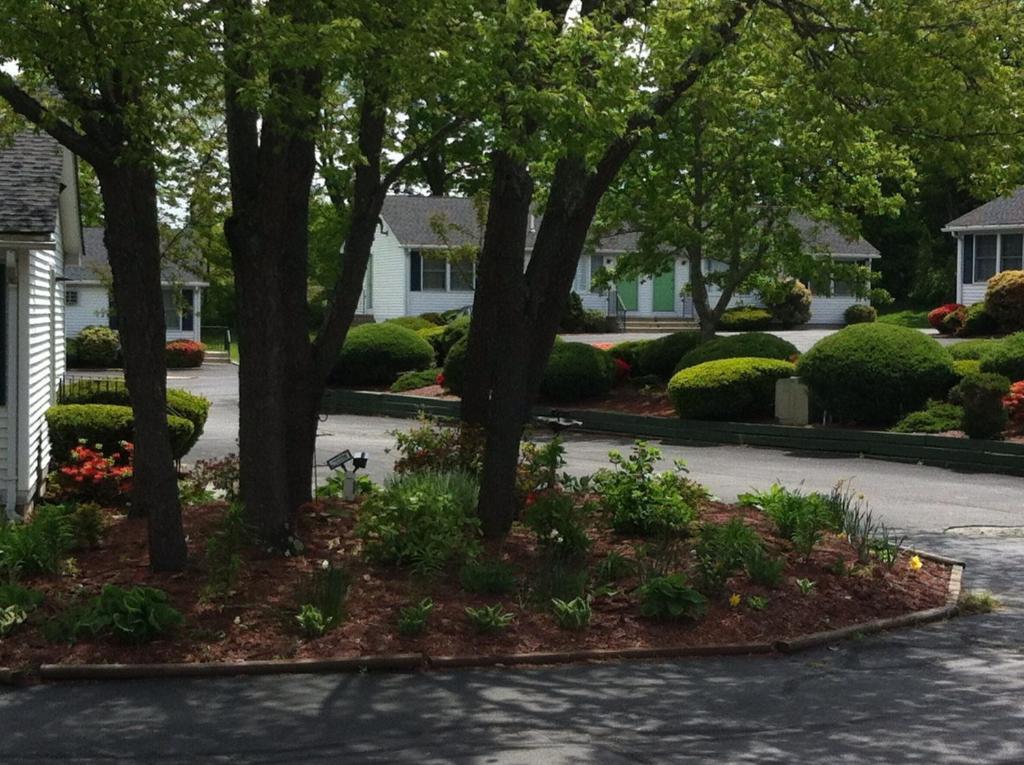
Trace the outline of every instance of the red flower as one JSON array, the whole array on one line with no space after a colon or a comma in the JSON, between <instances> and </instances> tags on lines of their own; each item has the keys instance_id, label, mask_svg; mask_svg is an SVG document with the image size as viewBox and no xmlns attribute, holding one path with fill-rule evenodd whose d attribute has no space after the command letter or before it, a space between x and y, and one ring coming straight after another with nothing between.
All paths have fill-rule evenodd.
<instances>
[{"instance_id":1,"label":"red flower","mask_svg":"<svg viewBox=\"0 0 1024 765\"><path fill-rule=\"evenodd\" d=\"M445 386L445 377L443 371L436 376L435 381L436 385L441 386Z\"/></svg>"},{"instance_id":2,"label":"red flower","mask_svg":"<svg viewBox=\"0 0 1024 765\"><path fill-rule=\"evenodd\" d=\"M965 308L963 305L956 303L950 303L938 307L929 312L927 319L931 327L942 333L945 329L943 321L947 315Z\"/></svg>"},{"instance_id":3,"label":"red flower","mask_svg":"<svg viewBox=\"0 0 1024 765\"><path fill-rule=\"evenodd\" d=\"M623 382L629 378L631 374L631 367L628 362L621 358L613 358L615 377L616 382Z\"/></svg>"}]
</instances>

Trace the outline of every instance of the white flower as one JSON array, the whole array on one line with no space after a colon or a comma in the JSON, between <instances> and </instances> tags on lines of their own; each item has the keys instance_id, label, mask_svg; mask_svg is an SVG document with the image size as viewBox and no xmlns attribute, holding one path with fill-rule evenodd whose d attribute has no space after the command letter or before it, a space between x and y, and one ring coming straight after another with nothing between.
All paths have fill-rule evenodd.
<instances>
[{"instance_id":1,"label":"white flower","mask_svg":"<svg viewBox=\"0 0 1024 765\"><path fill-rule=\"evenodd\" d=\"M321 567L323 570L327 570L330 568L330 564L328 560L324 559L321 563Z\"/></svg>"}]
</instances>

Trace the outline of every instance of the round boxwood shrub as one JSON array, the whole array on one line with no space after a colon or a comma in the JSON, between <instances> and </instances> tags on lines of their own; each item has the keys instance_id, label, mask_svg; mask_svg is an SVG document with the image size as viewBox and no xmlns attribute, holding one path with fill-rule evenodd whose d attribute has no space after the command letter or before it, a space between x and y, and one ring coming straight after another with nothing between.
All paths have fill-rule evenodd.
<instances>
[{"instance_id":1,"label":"round boxwood shrub","mask_svg":"<svg viewBox=\"0 0 1024 765\"><path fill-rule=\"evenodd\" d=\"M130 406L130 399L124 382L119 380L81 380L65 386L62 398L63 404L99 404L123 406ZM169 415L186 419L192 423L193 428L189 441L183 445L184 453L188 452L203 434L211 404L209 400L180 389L171 388L167 389L167 409Z\"/></svg>"},{"instance_id":2,"label":"round boxwood shrub","mask_svg":"<svg viewBox=\"0 0 1024 765\"><path fill-rule=\"evenodd\" d=\"M954 343L945 347L954 360L979 360L984 352L995 345L1000 340L982 339L974 339Z\"/></svg>"},{"instance_id":3,"label":"round boxwood shrub","mask_svg":"<svg viewBox=\"0 0 1024 765\"><path fill-rule=\"evenodd\" d=\"M953 368L955 373L958 378L963 378L970 374L974 374L980 372L980 361L973 359L954 359L953 364Z\"/></svg>"},{"instance_id":4,"label":"round boxwood shrub","mask_svg":"<svg viewBox=\"0 0 1024 765\"><path fill-rule=\"evenodd\" d=\"M865 303L856 303L848 307L844 312L844 321L847 325L863 323L871 323L876 321L878 316L877 311L873 306Z\"/></svg>"},{"instance_id":5,"label":"round boxwood shrub","mask_svg":"<svg viewBox=\"0 0 1024 765\"><path fill-rule=\"evenodd\" d=\"M438 339L431 341L437 346L438 359L442 360L446 359L449 352L456 343L468 335L471 323L471 317L464 315L460 315L448 323L443 329L443 331Z\"/></svg>"},{"instance_id":6,"label":"round boxwood shrub","mask_svg":"<svg viewBox=\"0 0 1024 765\"><path fill-rule=\"evenodd\" d=\"M89 368L106 368L119 366L121 347L118 331L109 328L96 325L91 325L83 328L78 335L72 340L74 360L79 366Z\"/></svg>"},{"instance_id":7,"label":"round boxwood shrub","mask_svg":"<svg viewBox=\"0 0 1024 765\"><path fill-rule=\"evenodd\" d=\"M680 417L687 419L718 420L733 420L751 417L765 417L773 415L776 381L793 376L795 367L792 363L775 359L753 358L732 358L710 361L685 369L673 376L668 386L669 395Z\"/></svg>"},{"instance_id":8,"label":"round boxwood shrub","mask_svg":"<svg viewBox=\"0 0 1024 765\"><path fill-rule=\"evenodd\" d=\"M727 309L720 318L718 324L719 329L727 331L754 331L767 329L772 325L773 321L772 313L766 309L753 306L741 306L735 308Z\"/></svg>"},{"instance_id":9,"label":"round boxwood shrub","mask_svg":"<svg viewBox=\"0 0 1024 765\"><path fill-rule=\"evenodd\" d=\"M776 287L764 293L762 297L773 319L784 327L788 328L807 323L811 317L812 292L800 280L791 280L787 282L779 283Z\"/></svg>"},{"instance_id":10,"label":"round boxwood shrub","mask_svg":"<svg viewBox=\"0 0 1024 765\"><path fill-rule=\"evenodd\" d=\"M680 331L651 341L642 348L639 355L639 370L642 375L655 375L664 380L668 380L672 375L678 363L683 356L701 343L701 334L697 331Z\"/></svg>"},{"instance_id":11,"label":"round boxwood shrub","mask_svg":"<svg viewBox=\"0 0 1024 765\"><path fill-rule=\"evenodd\" d=\"M980 354L980 367L982 372L1000 374L1006 377L1012 382L1024 380L1024 332L1020 332L993 343Z\"/></svg>"},{"instance_id":12,"label":"round boxwood shrub","mask_svg":"<svg viewBox=\"0 0 1024 765\"><path fill-rule=\"evenodd\" d=\"M983 372L966 376L956 387L950 396L964 407L963 430L971 438L991 439L1000 437L1008 424L1008 415L1002 403L1010 388L1010 380L1002 375Z\"/></svg>"},{"instance_id":13,"label":"round boxwood shrub","mask_svg":"<svg viewBox=\"0 0 1024 765\"><path fill-rule=\"evenodd\" d=\"M967 307L961 306L944 315L941 322L940 333L946 335L958 335L963 327L967 317Z\"/></svg>"},{"instance_id":14,"label":"round boxwood shrub","mask_svg":"<svg viewBox=\"0 0 1024 765\"><path fill-rule=\"evenodd\" d=\"M555 345L551 353L541 382L540 391L544 398L557 402L568 403L607 395L614 381L614 368L611 358L606 352L586 343L565 342Z\"/></svg>"},{"instance_id":15,"label":"round boxwood shrub","mask_svg":"<svg viewBox=\"0 0 1024 765\"><path fill-rule=\"evenodd\" d=\"M394 324L415 331L438 326L437 324L426 319L420 316L402 316L387 320L385 323Z\"/></svg>"},{"instance_id":16,"label":"round boxwood shrub","mask_svg":"<svg viewBox=\"0 0 1024 765\"><path fill-rule=\"evenodd\" d=\"M1003 332L1013 332L1024 330L1024 270L1008 270L1000 273L988 280L985 301L986 309Z\"/></svg>"},{"instance_id":17,"label":"round boxwood shrub","mask_svg":"<svg viewBox=\"0 0 1024 765\"><path fill-rule=\"evenodd\" d=\"M960 337L975 337L996 334L999 330L999 325L996 320L987 309L985 303L977 303L968 307L961 313L960 326L956 331L956 335Z\"/></svg>"},{"instance_id":18,"label":"round boxwood shrub","mask_svg":"<svg viewBox=\"0 0 1024 765\"><path fill-rule=\"evenodd\" d=\"M350 331L339 356L338 362L332 374L332 381L344 385L390 385L403 372L429 368L434 364L434 348L428 342L411 330L393 323L359 325Z\"/></svg>"},{"instance_id":19,"label":"round boxwood shrub","mask_svg":"<svg viewBox=\"0 0 1024 765\"><path fill-rule=\"evenodd\" d=\"M196 368L202 365L205 358L206 345L190 340L175 340L167 343L165 347L165 359L167 368Z\"/></svg>"},{"instance_id":20,"label":"round boxwood shrub","mask_svg":"<svg viewBox=\"0 0 1024 765\"><path fill-rule=\"evenodd\" d=\"M632 340L619 343L610 348L608 352L613 358L620 359L626 362L630 367L634 376L645 374L640 364L640 357L643 350L652 340Z\"/></svg>"},{"instance_id":21,"label":"round boxwood shrub","mask_svg":"<svg viewBox=\"0 0 1024 765\"><path fill-rule=\"evenodd\" d=\"M54 406L47 410L46 415L54 460L64 461L71 450L83 439L89 446L102 445L104 452L116 451L121 441L134 442L133 413L131 407L103 404L65 404ZM167 419L174 459L182 459L193 442L193 426L190 421L170 414Z\"/></svg>"},{"instance_id":22,"label":"round boxwood shrub","mask_svg":"<svg viewBox=\"0 0 1024 765\"><path fill-rule=\"evenodd\" d=\"M938 307L930 311L926 317L930 326L941 333L946 333L946 328L943 322L949 314L966 307L961 304L955 303L949 303Z\"/></svg>"},{"instance_id":23,"label":"round boxwood shrub","mask_svg":"<svg viewBox=\"0 0 1024 765\"><path fill-rule=\"evenodd\" d=\"M770 358L782 360L790 360L799 355L799 351L793 344L774 335L757 332L753 332L714 339L698 346L684 355L676 367L676 372L709 361L721 359L746 357L753 358Z\"/></svg>"},{"instance_id":24,"label":"round boxwood shrub","mask_svg":"<svg viewBox=\"0 0 1024 765\"><path fill-rule=\"evenodd\" d=\"M439 326L431 326L416 331L416 334L425 340L431 345L435 352L435 359L440 362L443 362L445 355L442 340L445 331L445 327Z\"/></svg>"},{"instance_id":25,"label":"round boxwood shrub","mask_svg":"<svg viewBox=\"0 0 1024 765\"><path fill-rule=\"evenodd\" d=\"M462 338L450 349L444 363L443 372L444 387L456 395L462 396L466 355L468 348L468 335Z\"/></svg>"},{"instance_id":26,"label":"round boxwood shrub","mask_svg":"<svg viewBox=\"0 0 1024 765\"><path fill-rule=\"evenodd\" d=\"M915 329L880 323L853 325L823 339L801 357L797 365L797 373L808 385L816 402L838 420L890 426L905 414L921 408L929 398L942 399L956 380L950 356L938 342Z\"/></svg>"}]
</instances>

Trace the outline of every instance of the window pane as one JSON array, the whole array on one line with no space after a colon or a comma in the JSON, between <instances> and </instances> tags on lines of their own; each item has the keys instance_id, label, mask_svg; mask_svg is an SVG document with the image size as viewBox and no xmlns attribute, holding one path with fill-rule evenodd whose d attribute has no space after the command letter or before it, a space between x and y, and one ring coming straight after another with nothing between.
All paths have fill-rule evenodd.
<instances>
[{"instance_id":1,"label":"window pane","mask_svg":"<svg viewBox=\"0 0 1024 765\"><path fill-rule=\"evenodd\" d=\"M975 240L974 283L984 282L996 274L996 247L997 239L996 235L978 235Z\"/></svg>"},{"instance_id":2,"label":"window pane","mask_svg":"<svg viewBox=\"0 0 1024 765\"><path fill-rule=\"evenodd\" d=\"M447 284L446 278L447 272L447 261L442 258L423 256L422 261L422 286L423 290L427 290L442 291L446 290Z\"/></svg>"},{"instance_id":3,"label":"window pane","mask_svg":"<svg viewBox=\"0 0 1024 765\"><path fill-rule=\"evenodd\" d=\"M181 305L182 309L181 326L181 331L194 331L194 322L195 294L193 289L184 289L181 294Z\"/></svg>"},{"instance_id":4,"label":"window pane","mask_svg":"<svg viewBox=\"0 0 1024 765\"><path fill-rule=\"evenodd\" d=\"M833 289L833 296L848 297L853 295L853 291L851 283L840 281L835 281Z\"/></svg>"},{"instance_id":5,"label":"window pane","mask_svg":"<svg viewBox=\"0 0 1024 765\"><path fill-rule=\"evenodd\" d=\"M1008 234L1002 236L1002 246L1000 267L1002 271L1013 270L1021 270L1024 266L1024 234Z\"/></svg>"},{"instance_id":6,"label":"window pane","mask_svg":"<svg viewBox=\"0 0 1024 765\"><path fill-rule=\"evenodd\" d=\"M964 251L963 262L962 283L969 284L973 282L974 257L973 255L974 239L973 235L964 235Z\"/></svg>"},{"instance_id":7,"label":"window pane","mask_svg":"<svg viewBox=\"0 0 1024 765\"><path fill-rule=\"evenodd\" d=\"M451 291L472 291L475 287L475 262L467 260L459 260L451 262Z\"/></svg>"},{"instance_id":8,"label":"window pane","mask_svg":"<svg viewBox=\"0 0 1024 765\"><path fill-rule=\"evenodd\" d=\"M410 291L416 292L421 291L421 277L422 273L421 256L419 252L414 250L410 254Z\"/></svg>"},{"instance_id":9,"label":"window pane","mask_svg":"<svg viewBox=\"0 0 1024 765\"><path fill-rule=\"evenodd\" d=\"M177 297L173 291L165 290L163 293L163 305L167 329L172 330L176 330L180 329L180 318Z\"/></svg>"},{"instance_id":10,"label":"window pane","mask_svg":"<svg viewBox=\"0 0 1024 765\"><path fill-rule=\"evenodd\" d=\"M65 294L65 304L68 306L77 306L79 301L78 300L79 296L77 290L67 290Z\"/></svg>"}]
</instances>

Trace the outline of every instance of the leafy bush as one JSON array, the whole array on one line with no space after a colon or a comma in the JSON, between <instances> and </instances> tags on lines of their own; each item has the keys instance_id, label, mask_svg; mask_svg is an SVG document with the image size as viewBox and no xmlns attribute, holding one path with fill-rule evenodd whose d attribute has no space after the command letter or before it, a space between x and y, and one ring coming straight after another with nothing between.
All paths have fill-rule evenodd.
<instances>
[{"instance_id":1,"label":"leafy bush","mask_svg":"<svg viewBox=\"0 0 1024 765\"><path fill-rule=\"evenodd\" d=\"M616 470L600 470L593 479L601 507L610 517L612 527L619 533L645 536L687 534L697 514L697 504L708 497L707 491L701 486L685 477L686 467L681 461L675 462L675 470L655 475L654 466L662 452L643 441L637 441L628 458L615 451L608 455Z\"/></svg>"},{"instance_id":2,"label":"leafy bush","mask_svg":"<svg viewBox=\"0 0 1024 765\"><path fill-rule=\"evenodd\" d=\"M836 419L869 424L891 425L904 414L918 409L930 398L943 398L955 380L951 359L940 343L916 330L887 324L877 323L850 326L820 341L797 362L797 374L807 383L816 402Z\"/></svg>"},{"instance_id":3,"label":"leafy bush","mask_svg":"<svg viewBox=\"0 0 1024 765\"><path fill-rule=\"evenodd\" d=\"M753 306L739 306L734 308L727 309L720 318L718 324L719 329L727 331L756 331L768 329L773 323L773 316L771 312L764 308Z\"/></svg>"},{"instance_id":4,"label":"leafy bush","mask_svg":"<svg viewBox=\"0 0 1024 765\"><path fill-rule=\"evenodd\" d=\"M677 573L650 579L638 589L640 600L640 612L644 617L662 620L676 620L684 618L697 619L701 617L706 609L707 600L701 593L689 586L686 577L682 574Z\"/></svg>"},{"instance_id":5,"label":"leafy bush","mask_svg":"<svg viewBox=\"0 0 1024 765\"><path fill-rule=\"evenodd\" d=\"M966 377L955 387L954 398L962 404L964 409L963 429L970 438L999 438L1007 427L1008 417L1002 401L1010 389L1010 380L999 374L981 372Z\"/></svg>"},{"instance_id":6,"label":"leafy bush","mask_svg":"<svg viewBox=\"0 0 1024 765\"><path fill-rule=\"evenodd\" d=\"M539 548L555 557L569 559L582 556L590 547L590 540L587 534L582 515L572 495L562 491L555 486L527 495L523 517L525 525L536 534Z\"/></svg>"},{"instance_id":7,"label":"leafy bush","mask_svg":"<svg viewBox=\"0 0 1024 765\"><path fill-rule=\"evenodd\" d=\"M297 618L307 636L317 637L339 625L344 617L344 606L351 580L348 572L331 564L329 560L323 560L320 565L313 569L307 582L300 593L300 612Z\"/></svg>"},{"instance_id":8,"label":"leafy bush","mask_svg":"<svg viewBox=\"0 0 1024 765\"><path fill-rule=\"evenodd\" d=\"M556 623L563 629L577 631L584 629L589 625L592 614L592 610L589 600L582 597L577 597L569 601L565 601L557 598L552 599L552 606Z\"/></svg>"},{"instance_id":9,"label":"leafy bush","mask_svg":"<svg viewBox=\"0 0 1024 765\"><path fill-rule=\"evenodd\" d=\"M614 371L611 359L605 352L585 343L566 342L554 345L541 381L540 390L542 396L551 401L568 403L607 395L614 380Z\"/></svg>"},{"instance_id":10,"label":"leafy bush","mask_svg":"<svg viewBox=\"0 0 1024 765\"><path fill-rule=\"evenodd\" d=\"M844 321L846 325L862 323L874 323L878 318L878 313L876 307L863 303L856 303L848 307L844 312Z\"/></svg>"},{"instance_id":11,"label":"leafy bush","mask_svg":"<svg viewBox=\"0 0 1024 765\"><path fill-rule=\"evenodd\" d=\"M797 490L789 490L775 483L767 492L743 494L739 498L741 503L755 506L773 521L780 536L793 542L794 548L805 557L809 556L824 530L837 531L843 529L843 495L835 491L828 495L817 493L804 494Z\"/></svg>"},{"instance_id":12,"label":"leafy bush","mask_svg":"<svg viewBox=\"0 0 1024 765\"><path fill-rule=\"evenodd\" d=\"M710 361L735 358L766 358L790 361L799 355L799 351L793 344L774 335L758 332L751 332L742 334L713 339L698 346L684 355L677 365L676 372Z\"/></svg>"},{"instance_id":13,"label":"leafy bush","mask_svg":"<svg viewBox=\"0 0 1024 765\"><path fill-rule=\"evenodd\" d=\"M945 318L950 314L966 307L961 304L955 303L949 303L938 307L929 312L927 316L928 324L934 329L942 333L948 333L944 324Z\"/></svg>"},{"instance_id":14,"label":"leafy bush","mask_svg":"<svg viewBox=\"0 0 1024 765\"><path fill-rule=\"evenodd\" d=\"M1012 381L1024 380L1024 332L1019 332L993 344L981 353L981 372L1000 374Z\"/></svg>"},{"instance_id":15,"label":"leafy bush","mask_svg":"<svg viewBox=\"0 0 1024 765\"><path fill-rule=\"evenodd\" d=\"M655 375L664 380L668 380L682 357L701 343L701 334L697 331L681 331L647 342L639 353L639 370L642 375Z\"/></svg>"},{"instance_id":16,"label":"leafy bush","mask_svg":"<svg viewBox=\"0 0 1024 765\"><path fill-rule=\"evenodd\" d=\"M468 347L468 336L464 336L454 344L448 352L444 362L443 371L444 386L453 393L461 396L463 391L465 364Z\"/></svg>"},{"instance_id":17,"label":"leafy bush","mask_svg":"<svg viewBox=\"0 0 1024 765\"><path fill-rule=\"evenodd\" d=\"M151 641L183 623L183 616L171 606L167 593L160 589L138 586L127 589L108 584L104 586L99 595L78 607L70 609L58 617L48 631L53 638L74 641L84 636L97 637L108 634L124 642L139 643Z\"/></svg>"},{"instance_id":18,"label":"leafy bush","mask_svg":"<svg viewBox=\"0 0 1024 765\"><path fill-rule=\"evenodd\" d=\"M32 611L40 605L44 597L42 593L12 582L0 584L0 607L16 606L26 611Z\"/></svg>"},{"instance_id":19,"label":"leafy bush","mask_svg":"<svg viewBox=\"0 0 1024 765\"><path fill-rule=\"evenodd\" d=\"M729 577L743 566L745 562L762 544L761 539L755 529L747 525L741 518L735 517L725 524L705 523L701 525L695 550L703 591L713 594L720 591Z\"/></svg>"},{"instance_id":20,"label":"leafy bush","mask_svg":"<svg viewBox=\"0 0 1024 765\"><path fill-rule=\"evenodd\" d=\"M438 360L446 360L448 354L455 344L468 336L471 324L470 316L460 315L445 325L444 330L439 339L436 341L438 352Z\"/></svg>"},{"instance_id":21,"label":"leafy bush","mask_svg":"<svg viewBox=\"0 0 1024 765\"><path fill-rule=\"evenodd\" d=\"M781 581L786 562L782 556L772 556L765 551L763 547L757 546L748 553L744 561L744 567L749 577L754 584L770 587L777 587Z\"/></svg>"},{"instance_id":22,"label":"leafy bush","mask_svg":"<svg viewBox=\"0 0 1024 765\"><path fill-rule=\"evenodd\" d=\"M761 289L761 299L770 313L774 321L787 328L807 323L811 317L812 292L799 280L792 279L787 281L776 282L769 288Z\"/></svg>"},{"instance_id":23,"label":"leafy bush","mask_svg":"<svg viewBox=\"0 0 1024 765\"><path fill-rule=\"evenodd\" d=\"M945 347L954 360L979 360L984 352L1000 341L988 339L974 339L955 343Z\"/></svg>"},{"instance_id":24,"label":"leafy bush","mask_svg":"<svg viewBox=\"0 0 1024 765\"><path fill-rule=\"evenodd\" d=\"M612 551L596 565L595 578L598 583L611 583L625 579L637 572L637 562L616 552Z\"/></svg>"},{"instance_id":25,"label":"leafy bush","mask_svg":"<svg viewBox=\"0 0 1024 765\"><path fill-rule=\"evenodd\" d=\"M755 358L733 358L706 362L680 371L669 381L668 392L680 417L688 419L729 420L751 417L770 417L774 410L776 380L793 376L795 368L792 363L775 359Z\"/></svg>"},{"instance_id":26,"label":"leafy bush","mask_svg":"<svg viewBox=\"0 0 1024 765\"><path fill-rule=\"evenodd\" d=\"M610 348L608 352L610 356L615 359L620 359L626 362L630 367L634 375L643 374L649 374L641 367L640 358L644 349L653 341L651 340L632 340L619 343Z\"/></svg>"},{"instance_id":27,"label":"leafy bush","mask_svg":"<svg viewBox=\"0 0 1024 765\"><path fill-rule=\"evenodd\" d=\"M57 574L75 545L75 530L67 508L62 505L40 505L26 521L19 523L8 521L0 523L0 569L9 579L22 575L45 574Z\"/></svg>"},{"instance_id":28,"label":"leafy bush","mask_svg":"<svg viewBox=\"0 0 1024 765\"><path fill-rule=\"evenodd\" d=\"M399 611L397 628L400 635L407 636L415 636L423 633L426 627L429 616L434 608L434 602L429 598L425 598L417 603L404 607Z\"/></svg>"},{"instance_id":29,"label":"leafy bush","mask_svg":"<svg viewBox=\"0 0 1024 765\"><path fill-rule=\"evenodd\" d=\"M118 331L109 328L96 325L91 325L83 328L71 343L74 360L78 366L90 368L105 368L116 367L120 365L121 345Z\"/></svg>"},{"instance_id":30,"label":"leafy bush","mask_svg":"<svg viewBox=\"0 0 1024 765\"><path fill-rule=\"evenodd\" d=\"M1003 398L1003 405L1006 412L1013 431L1018 433L1024 430L1024 381L1019 381L1012 384L1009 393Z\"/></svg>"},{"instance_id":31,"label":"leafy bush","mask_svg":"<svg viewBox=\"0 0 1024 765\"><path fill-rule=\"evenodd\" d=\"M59 455L67 454L83 440L89 445L101 444L108 449L116 449L121 442L134 442L133 411L127 406L92 404L67 404L49 407L46 416L53 453ZM167 419L174 459L181 459L187 452L193 442L194 427L191 421L170 414Z\"/></svg>"},{"instance_id":32,"label":"leafy bush","mask_svg":"<svg viewBox=\"0 0 1024 765\"><path fill-rule=\"evenodd\" d=\"M416 331L417 335L427 341L433 347L435 354L435 362L442 363L446 355L448 349L442 345L442 341L445 331L445 326L431 326Z\"/></svg>"},{"instance_id":33,"label":"leafy bush","mask_svg":"<svg viewBox=\"0 0 1024 765\"><path fill-rule=\"evenodd\" d=\"M969 374L977 373L981 371L980 366L980 361L971 359L961 359L953 361L953 369L958 379L961 379Z\"/></svg>"},{"instance_id":34,"label":"leafy bush","mask_svg":"<svg viewBox=\"0 0 1024 765\"><path fill-rule=\"evenodd\" d=\"M398 393L421 388L437 384L438 377L442 374L442 370L438 368L432 368L424 370L407 372L402 374L398 378L390 387L391 392Z\"/></svg>"},{"instance_id":35,"label":"leafy bush","mask_svg":"<svg viewBox=\"0 0 1024 765\"><path fill-rule=\"evenodd\" d=\"M387 320L385 323L397 325L416 332L426 329L437 328L439 324L421 316L402 316Z\"/></svg>"},{"instance_id":36,"label":"leafy bush","mask_svg":"<svg viewBox=\"0 0 1024 765\"><path fill-rule=\"evenodd\" d=\"M996 320L987 309L985 303L977 303L968 307L964 312L960 327L956 333L958 337L975 337L996 334L999 330L999 325Z\"/></svg>"},{"instance_id":37,"label":"leafy bush","mask_svg":"<svg viewBox=\"0 0 1024 765\"><path fill-rule=\"evenodd\" d=\"M947 314L942 318L940 334L949 335L956 335L960 333L963 327L967 317L967 307L961 306Z\"/></svg>"},{"instance_id":38,"label":"leafy bush","mask_svg":"<svg viewBox=\"0 0 1024 765\"><path fill-rule=\"evenodd\" d=\"M207 582L203 591L205 597L216 598L227 596L232 592L243 564L243 549L251 535L240 503L233 503L213 529L206 542L205 561L207 572Z\"/></svg>"},{"instance_id":39,"label":"leafy bush","mask_svg":"<svg viewBox=\"0 0 1024 765\"><path fill-rule=\"evenodd\" d=\"M499 632L503 630L514 621L514 615L504 611L500 604L478 608L466 607L465 612L469 622L476 632L483 634Z\"/></svg>"},{"instance_id":40,"label":"leafy bush","mask_svg":"<svg viewBox=\"0 0 1024 765\"><path fill-rule=\"evenodd\" d=\"M493 595L506 595L515 591L517 583L514 569L508 564L498 559L476 558L471 558L464 563L459 573L460 583L465 591L476 594Z\"/></svg>"},{"instance_id":41,"label":"leafy bush","mask_svg":"<svg viewBox=\"0 0 1024 765\"><path fill-rule=\"evenodd\" d=\"M102 451L83 445L74 447L66 459L60 462L56 476L65 496L108 502L113 502L122 495L130 494L133 484L133 445L127 442L122 442L119 449L106 456Z\"/></svg>"},{"instance_id":42,"label":"leafy bush","mask_svg":"<svg viewBox=\"0 0 1024 765\"><path fill-rule=\"evenodd\" d=\"M329 619L316 607L311 604L303 604L300 608L296 616L296 620L303 634L308 638L314 638L322 636L331 629L333 625Z\"/></svg>"},{"instance_id":43,"label":"leafy bush","mask_svg":"<svg viewBox=\"0 0 1024 765\"><path fill-rule=\"evenodd\" d=\"M196 368L201 367L205 359L206 347L203 343L190 340L175 340L167 343L165 347L165 362L168 369L179 368Z\"/></svg>"},{"instance_id":44,"label":"leafy bush","mask_svg":"<svg viewBox=\"0 0 1024 765\"><path fill-rule=\"evenodd\" d=\"M426 312L419 314L419 318L420 318L435 326L442 327L447 323L441 313L435 312Z\"/></svg>"},{"instance_id":45,"label":"leafy bush","mask_svg":"<svg viewBox=\"0 0 1024 765\"><path fill-rule=\"evenodd\" d=\"M395 430L389 434L396 438L396 449L399 455L394 468L396 473L426 472L439 473L465 472L477 474L482 468L482 459L484 436L482 430L464 424L448 425L436 424L428 419L421 419L418 427L410 431Z\"/></svg>"},{"instance_id":46,"label":"leafy bush","mask_svg":"<svg viewBox=\"0 0 1024 765\"><path fill-rule=\"evenodd\" d=\"M434 362L434 349L428 342L411 330L393 323L365 324L352 328L348 334L331 377L332 382L345 385L390 385L403 372L430 368Z\"/></svg>"},{"instance_id":47,"label":"leafy bush","mask_svg":"<svg viewBox=\"0 0 1024 765\"><path fill-rule=\"evenodd\" d=\"M1015 332L1024 330L1024 270L1009 270L999 273L988 280L985 298L985 306L997 326L1004 332Z\"/></svg>"},{"instance_id":48,"label":"leafy bush","mask_svg":"<svg viewBox=\"0 0 1024 765\"><path fill-rule=\"evenodd\" d=\"M430 572L438 571L451 560L475 552L478 547L479 521L475 513L478 490L477 478L467 473L444 473L414 472L394 476L387 480L382 490L367 497L362 506L355 527L355 534L363 541L363 554L372 562L399 565L412 565L421 571Z\"/></svg>"},{"instance_id":49,"label":"leafy bush","mask_svg":"<svg viewBox=\"0 0 1024 765\"><path fill-rule=\"evenodd\" d=\"M930 400L922 410L908 414L889 430L893 432L906 433L940 433L962 429L964 412L963 407L955 404L943 401ZM970 363L977 364L977 362L966 361L957 363Z\"/></svg>"}]
</instances>

